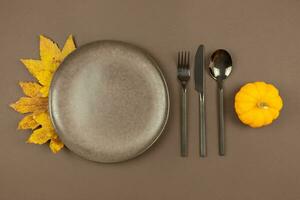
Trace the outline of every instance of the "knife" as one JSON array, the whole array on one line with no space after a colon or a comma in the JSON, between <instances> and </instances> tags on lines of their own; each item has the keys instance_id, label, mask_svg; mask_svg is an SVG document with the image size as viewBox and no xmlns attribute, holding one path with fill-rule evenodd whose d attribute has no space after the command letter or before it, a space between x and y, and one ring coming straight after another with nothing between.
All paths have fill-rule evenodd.
<instances>
[{"instance_id":1,"label":"knife","mask_svg":"<svg viewBox=\"0 0 300 200\"><path fill-rule=\"evenodd\" d=\"M205 70L204 49L204 45L201 44L198 48L196 54L195 59L194 74L195 84L195 88L197 91L199 95L199 133L200 157L206 157L207 153L206 136L206 125L205 127L206 122L205 117L206 119L205 108Z\"/></svg>"}]
</instances>

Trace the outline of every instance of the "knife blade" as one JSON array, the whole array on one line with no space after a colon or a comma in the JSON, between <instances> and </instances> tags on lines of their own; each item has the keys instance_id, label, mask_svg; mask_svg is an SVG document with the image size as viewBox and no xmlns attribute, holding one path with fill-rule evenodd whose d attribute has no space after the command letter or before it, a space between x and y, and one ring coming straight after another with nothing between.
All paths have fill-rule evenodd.
<instances>
[{"instance_id":1,"label":"knife blade","mask_svg":"<svg viewBox=\"0 0 300 200\"><path fill-rule=\"evenodd\" d=\"M195 60L194 79L195 77L195 89L200 93L204 91L204 45L200 45L197 50Z\"/></svg>"},{"instance_id":2,"label":"knife blade","mask_svg":"<svg viewBox=\"0 0 300 200\"><path fill-rule=\"evenodd\" d=\"M206 152L207 147L206 146L206 124L205 103L205 66L204 49L204 45L201 44L198 48L196 54L195 59L194 74L195 84L195 88L199 94L199 136L200 156L202 157L206 157L207 153Z\"/></svg>"}]
</instances>

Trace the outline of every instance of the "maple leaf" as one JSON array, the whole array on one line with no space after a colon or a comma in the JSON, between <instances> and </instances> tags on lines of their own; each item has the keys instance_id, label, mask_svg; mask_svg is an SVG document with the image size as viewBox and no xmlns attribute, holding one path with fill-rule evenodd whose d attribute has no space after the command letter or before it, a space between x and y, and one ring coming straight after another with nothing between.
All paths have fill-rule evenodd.
<instances>
[{"instance_id":1,"label":"maple leaf","mask_svg":"<svg viewBox=\"0 0 300 200\"><path fill-rule=\"evenodd\" d=\"M18 129L32 129L32 130L38 127L39 125L34 119L34 115L32 114L30 114L26 116L19 122L18 127Z\"/></svg>"},{"instance_id":2,"label":"maple leaf","mask_svg":"<svg viewBox=\"0 0 300 200\"><path fill-rule=\"evenodd\" d=\"M42 113L33 117L36 122L41 125L41 128L34 130L32 134L30 136L27 141L28 143L39 144L43 144L51 140L50 142L50 146L51 150L55 153L59 151L63 146L63 144L58 138L57 134L56 134L51 122L49 115L50 114L43 112L45 113Z\"/></svg>"},{"instance_id":3,"label":"maple leaf","mask_svg":"<svg viewBox=\"0 0 300 200\"><path fill-rule=\"evenodd\" d=\"M49 147L53 153L59 152L64 146L55 131L51 122L48 111L48 99L49 89L53 75L61 63L70 53L76 49L72 35L69 36L62 50L59 49L58 45L49 39L41 35L40 38L40 60L28 59L21 59L21 61L32 75L36 78L38 82L21 82L19 83L26 97L21 97L17 102L10 105L16 111L24 114L29 113L18 123L18 129L32 129L33 131L27 141L28 143L39 144L44 144L50 141Z\"/></svg>"},{"instance_id":4,"label":"maple leaf","mask_svg":"<svg viewBox=\"0 0 300 200\"><path fill-rule=\"evenodd\" d=\"M40 60L28 59L21 59L21 61L26 67L29 71L38 81L43 87L39 90L44 98L48 96L50 84L54 73L57 69L66 56L76 49L73 39L72 35L69 36L62 50L62 51L58 48L57 44L45 37L41 35L40 38Z\"/></svg>"}]
</instances>

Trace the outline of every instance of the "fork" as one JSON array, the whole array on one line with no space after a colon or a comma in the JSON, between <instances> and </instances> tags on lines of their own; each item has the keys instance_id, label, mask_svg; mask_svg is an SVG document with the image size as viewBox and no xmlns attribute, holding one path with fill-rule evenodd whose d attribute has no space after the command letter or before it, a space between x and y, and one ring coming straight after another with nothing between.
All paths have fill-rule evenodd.
<instances>
[{"instance_id":1,"label":"fork","mask_svg":"<svg viewBox=\"0 0 300 200\"><path fill-rule=\"evenodd\" d=\"M181 86L181 98L180 115L181 115L180 119L181 131L180 135L181 151L181 156L185 158L188 154L188 140L187 119L187 84L189 80L191 75L190 68L190 53L185 51L183 52L178 52L177 69L177 77L180 82Z\"/></svg>"}]
</instances>

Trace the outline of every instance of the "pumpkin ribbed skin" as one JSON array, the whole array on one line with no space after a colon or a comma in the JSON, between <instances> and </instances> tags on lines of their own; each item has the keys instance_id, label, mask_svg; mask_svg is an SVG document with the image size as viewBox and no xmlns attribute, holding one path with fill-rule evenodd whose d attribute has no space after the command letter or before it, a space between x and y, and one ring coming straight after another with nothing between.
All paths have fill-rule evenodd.
<instances>
[{"instance_id":1,"label":"pumpkin ribbed skin","mask_svg":"<svg viewBox=\"0 0 300 200\"><path fill-rule=\"evenodd\" d=\"M256 82L252 83L248 83L241 88L235 97L235 110L240 120L245 124L251 127L256 128L268 125L272 123L279 115L280 111L283 107L283 103L279 93L278 89L271 84L268 84L264 82Z\"/></svg>"}]
</instances>

